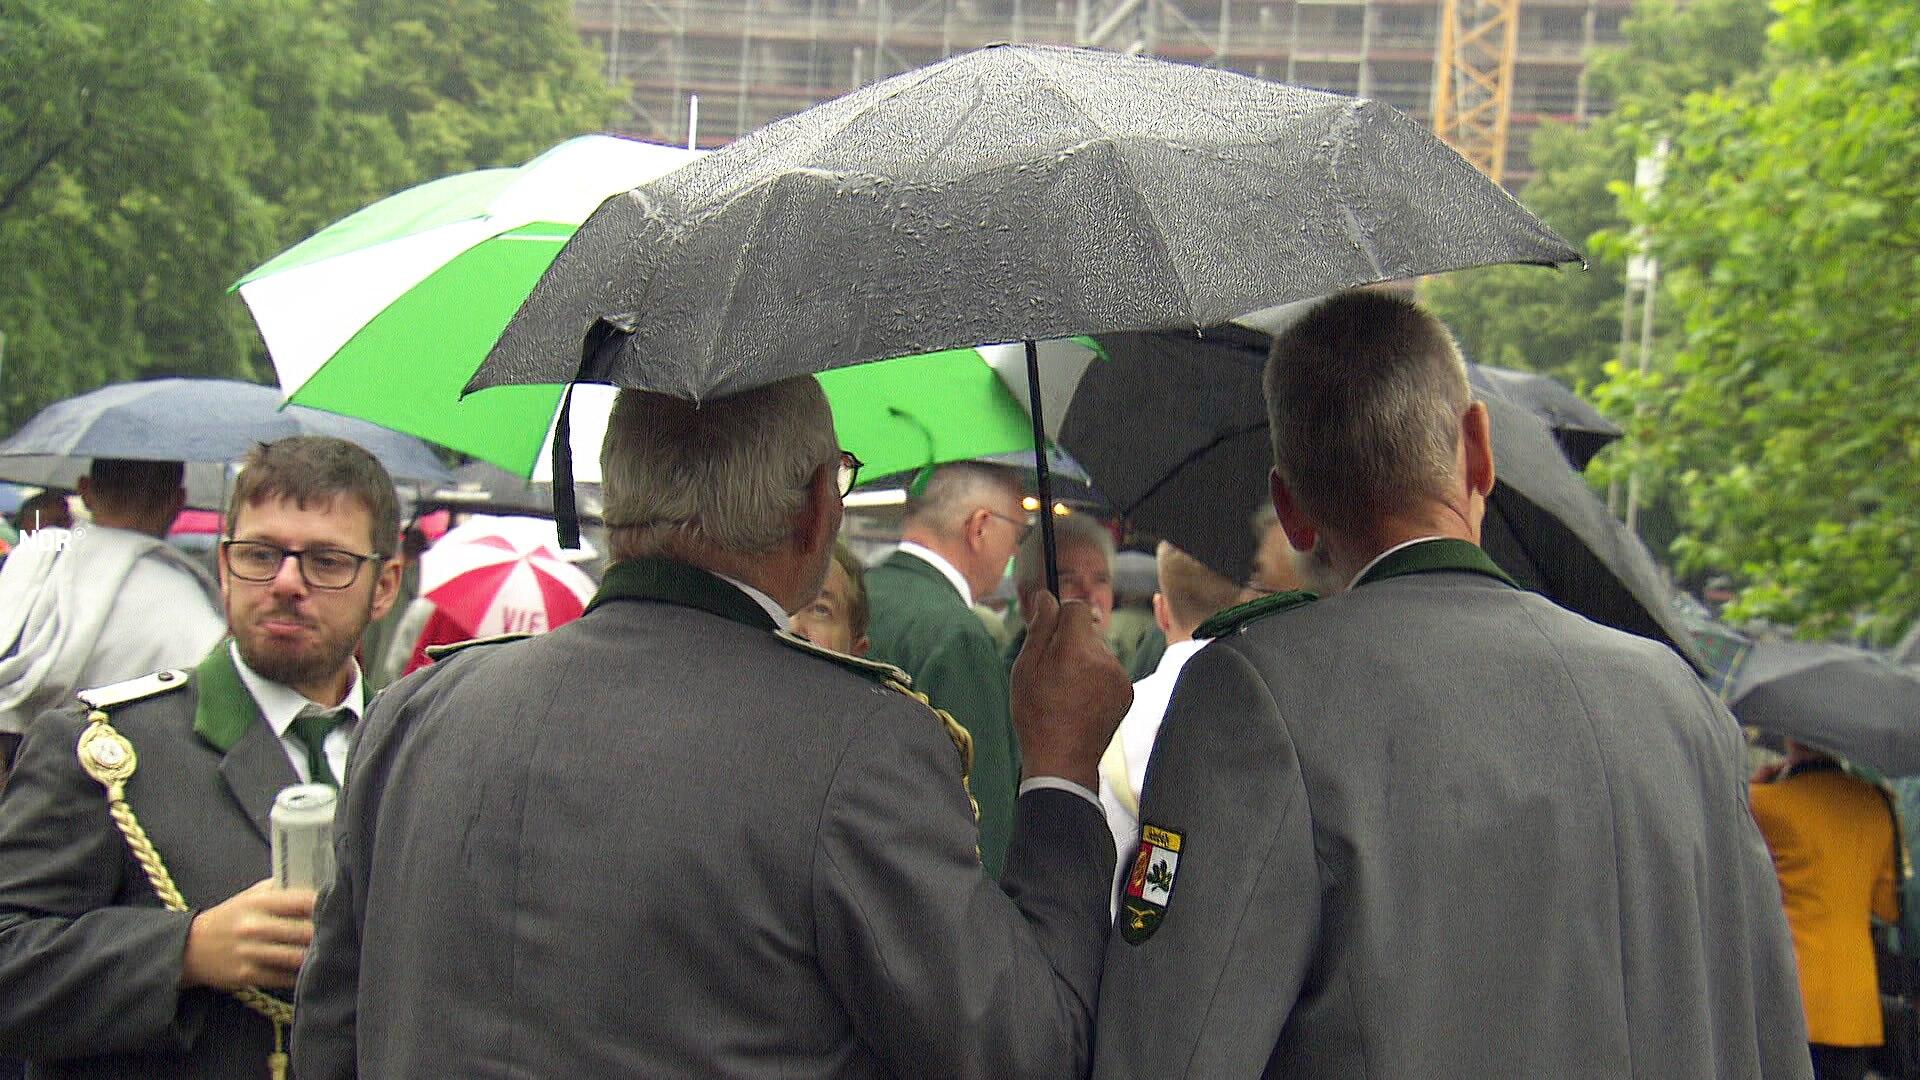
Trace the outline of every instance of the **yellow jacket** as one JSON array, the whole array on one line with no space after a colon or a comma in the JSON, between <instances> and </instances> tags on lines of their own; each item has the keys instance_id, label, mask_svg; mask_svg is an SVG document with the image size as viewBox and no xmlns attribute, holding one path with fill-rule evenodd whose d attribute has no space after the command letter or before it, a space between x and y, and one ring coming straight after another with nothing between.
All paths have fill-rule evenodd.
<instances>
[{"instance_id":1,"label":"yellow jacket","mask_svg":"<svg viewBox=\"0 0 1920 1080\"><path fill-rule=\"evenodd\" d=\"M1795 948L1810 1042L1836 1046L1877 1046L1883 1042L1882 1018L1868 913L1890 922L1898 917L1894 854L1895 836L1888 804L1874 787L1833 767L1797 770L1779 781L1752 785L1751 810L1771 852L1781 883L1785 910Z\"/></svg>"}]
</instances>

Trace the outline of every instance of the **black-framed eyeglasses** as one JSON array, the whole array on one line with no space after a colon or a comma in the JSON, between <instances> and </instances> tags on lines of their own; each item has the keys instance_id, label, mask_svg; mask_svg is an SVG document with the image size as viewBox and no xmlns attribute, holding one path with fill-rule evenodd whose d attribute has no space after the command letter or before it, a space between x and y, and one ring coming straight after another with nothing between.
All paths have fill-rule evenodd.
<instances>
[{"instance_id":1,"label":"black-framed eyeglasses","mask_svg":"<svg viewBox=\"0 0 1920 1080\"><path fill-rule=\"evenodd\" d=\"M1036 523L1031 517L1025 519L1017 518L983 507L991 516L1007 522L1015 527L1015 539L1016 545L1023 543Z\"/></svg>"},{"instance_id":2,"label":"black-framed eyeglasses","mask_svg":"<svg viewBox=\"0 0 1920 1080\"><path fill-rule=\"evenodd\" d=\"M264 542L233 539L225 539L220 543L228 570L236 579L256 583L270 582L278 575L287 557L296 558L302 579L309 587L330 590L344 589L352 585L364 564L381 560L379 555L362 554L331 548L294 549Z\"/></svg>"},{"instance_id":3,"label":"black-framed eyeglasses","mask_svg":"<svg viewBox=\"0 0 1920 1080\"><path fill-rule=\"evenodd\" d=\"M849 494L857 483L859 472L864 463L850 451L841 450L837 479L840 497L844 498Z\"/></svg>"}]
</instances>

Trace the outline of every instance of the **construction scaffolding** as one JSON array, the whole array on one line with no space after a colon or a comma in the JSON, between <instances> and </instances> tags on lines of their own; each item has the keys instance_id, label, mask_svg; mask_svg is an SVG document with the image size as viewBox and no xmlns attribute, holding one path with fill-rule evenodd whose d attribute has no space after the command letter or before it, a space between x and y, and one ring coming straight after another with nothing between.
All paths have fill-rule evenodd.
<instances>
[{"instance_id":1,"label":"construction scaffolding","mask_svg":"<svg viewBox=\"0 0 1920 1080\"><path fill-rule=\"evenodd\" d=\"M1588 100L1583 74L1592 47L1615 41L1632 0L575 0L576 25L585 39L605 51L607 77L630 90L627 132L654 141L712 146L869 82L995 42L1079 44L1137 52L1385 101L1431 124L1446 4L1501 3L1514 9L1502 180L1515 185L1529 174L1528 135L1545 117L1579 121L1606 110L1608 103ZM699 100L695 130L689 100Z\"/></svg>"}]
</instances>

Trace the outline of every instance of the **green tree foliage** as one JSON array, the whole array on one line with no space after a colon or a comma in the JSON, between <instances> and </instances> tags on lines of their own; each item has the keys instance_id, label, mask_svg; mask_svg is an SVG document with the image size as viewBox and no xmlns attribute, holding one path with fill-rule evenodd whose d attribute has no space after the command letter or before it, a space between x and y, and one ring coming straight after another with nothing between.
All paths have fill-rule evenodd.
<instances>
[{"instance_id":1,"label":"green tree foliage","mask_svg":"<svg viewBox=\"0 0 1920 1080\"><path fill-rule=\"evenodd\" d=\"M1623 44L1597 52L1588 65L1588 88L1595 100L1615 102L1615 112L1582 129L1548 122L1536 132L1531 150L1536 173L1521 193L1522 202L1589 256L1587 271L1543 272L1536 268L1492 268L1451 275L1427 282L1423 298L1456 332L1471 357L1487 363L1549 373L1579 388L1600 382L1605 364L1619 354L1625 262L1623 250L1594 242L1596 234L1619 230L1625 222L1611 186L1631 180L1636 156L1651 146L1649 135L1692 92L1717 87L1755 69L1760 64L1769 10L1754 0L1642 0L1622 26Z\"/></svg>"},{"instance_id":2,"label":"green tree foliage","mask_svg":"<svg viewBox=\"0 0 1920 1080\"><path fill-rule=\"evenodd\" d=\"M9 430L48 402L112 382L158 374L267 375L250 319L225 287L248 269L339 216L393 191L448 172L520 161L570 135L602 128L618 98L596 75L593 53L574 34L566 0L153 0L134 6L113 0L8 0L0 15L0 299L0 433Z\"/></svg>"},{"instance_id":3,"label":"green tree foliage","mask_svg":"<svg viewBox=\"0 0 1920 1080\"><path fill-rule=\"evenodd\" d=\"M1888 643L1920 612L1920 384L1914 346L1920 339L1920 150L1920 7L1908 0L1778 0L1763 72L1688 99L1669 127L1675 150L1657 200L1625 200L1629 221L1647 231L1668 283L1665 302L1684 320L1672 357L1649 379L1620 369L1607 392L1643 410L1634 442L1650 476L1663 479L1685 534L1673 547L1683 569L1737 571L1744 585L1733 615L1772 618L1811 636L1844 631Z\"/></svg>"}]
</instances>

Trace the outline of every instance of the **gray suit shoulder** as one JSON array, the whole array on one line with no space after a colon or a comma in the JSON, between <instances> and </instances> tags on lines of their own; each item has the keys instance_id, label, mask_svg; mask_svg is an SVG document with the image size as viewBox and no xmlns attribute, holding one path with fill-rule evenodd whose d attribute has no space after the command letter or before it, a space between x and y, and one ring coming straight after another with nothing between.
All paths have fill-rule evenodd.
<instances>
[{"instance_id":1,"label":"gray suit shoulder","mask_svg":"<svg viewBox=\"0 0 1920 1080\"><path fill-rule=\"evenodd\" d=\"M100 687L81 690L75 696L90 709L110 711L121 705L169 693L189 685L191 673L184 669L167 669Z\"/></svg>"}]
</instances>

